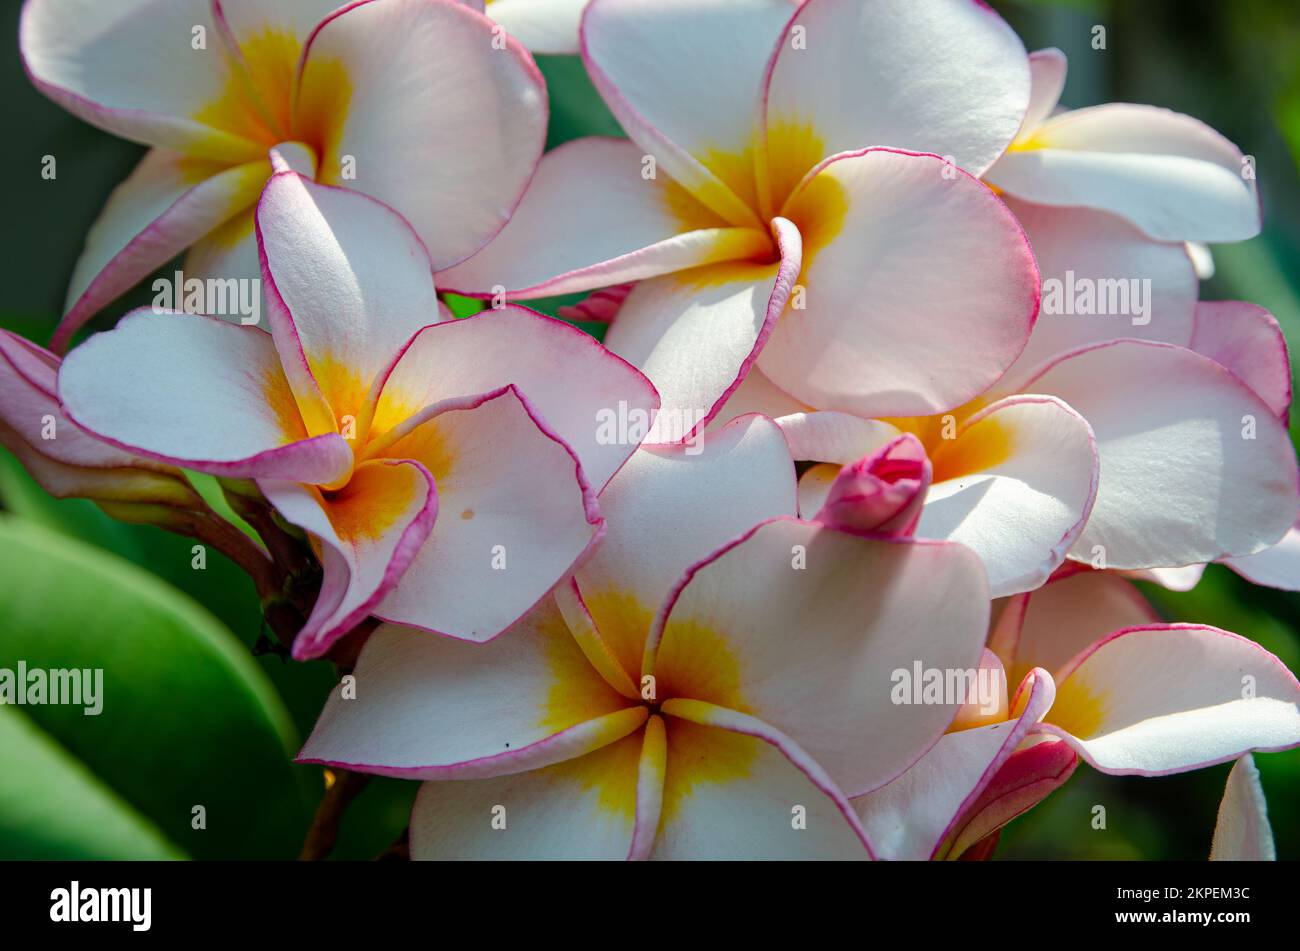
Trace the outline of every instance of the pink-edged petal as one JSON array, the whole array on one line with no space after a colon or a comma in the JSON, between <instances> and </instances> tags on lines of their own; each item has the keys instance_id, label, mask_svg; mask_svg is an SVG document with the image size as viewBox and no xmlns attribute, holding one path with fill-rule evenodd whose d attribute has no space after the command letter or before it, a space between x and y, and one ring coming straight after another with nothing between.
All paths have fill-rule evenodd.
<instances>
[{"instance_id":1,"label":"pink-edged petal","mask_svg":"<svg viewBox=\"0 0 1300 951\"><path fill-rule=\"evenodd\" d=\"M1019 137L1024 137L1030 134L1052 115L1058 106L1065 83L1068 70L1067 58L1061 50L1051 47L1029 53L1029 63L1031 76L1030 99Z\"/></svg>"},{"instance_id":2,"label":"pink-edged petal","mask_svg":"<svg viewBox=\"0 0 1300 951\"><path fill-rule=\"evenodd\" d=\"M321 181L357 189L390 205L406 216L424 243L436 270L452 266L478 250L503 226L517 204L542 154L547 117L545 85L528 52L513 38L502 36L490 19L462 5L421 0L360 0L325 18L307 43L296 89L294 135L313 144L318 154Z\"/></svg>"},{"instance_id":3,"label":"pink-edged petal","mask_svg":"<svg viewBox=\"0 0 1300 951\"><path fill-rule=\"evenodd\" d=\"M1281 419L1286 420L1292 398L1291 369L1285 338L1276 319L1264 308L1243 301L1198 302L1195 311L1195 326L1190 345L1192 349L1214 360L1231 371L1251 388Z\"/></svg>"},{"instance_id":4,"label":"pink-edged petal","mask_svg":"<svg viewBox=\"0 0 1300 951\"><path fill-rule=\"evenodd\" d=\"M645 731L638 731L587 754L543 768L483 779L427 783L420 787L411 816L410 847L412 860L618 860L627 857L632 843L637 803L638 759L645 744Z\"/></svg>"},{"instance_id":5,"label":"pink-edged petal","mask_svg":"<svg viewBox=\"0 0 1300 951\"><path fill-rule=\"evenodd\" d=\"M757 413L776 419L788 415L808 412L810 408L787 394L770 381L757 367L751 367L739 386L730 394L710 425L714 430L740 416Z\"/></svg>"},{"instance_id":6,"label":"pink-edged petal","mask_svg":"<svg viewBox=\"0 0 1300 951\"><path fill-rule=\"evenodd\" d=\"M346 634L369 613L398 582L433 529L439 501L431 475L415 462L384 460L361 464L341 490L324 494L313 487L263 479L259 484L267 499L285 519L310 533L323 570L321 589L309 619L293 641L294 658L304 660L324 655L338 638Z\"/></svg>"},{"instance_id":7,"label":"pink-edged petal","mask_svg":"<svg viewBox=\"0 0 1300 951\"><path fill-rule=\"evenodd\" d=\"M940 857L958 858L970 848L1043 800L1070 778L1078 764L1078 757L1068 743L1043 735L1030 737L1012 754L976 800L958 820L959 827L940 851Z\"/></svg>"},{"instance_id":8,"label":"pink-edged petal","mask_svg":"<svg viewBox=\"0 0 1300 951\"><path fill-rule=\"evenodd\" d=\"M8 331L0 330L0 442L11 451L44 489L55 497L87 497L99 500L159 503L193 507L201 504L180 472L101 442L73 424L64 413L57 397L58 357Z\"/></svg>"},{"instance_id":9,"label":"pink-edged petal","mask_svg":"<svg viewBox=\"0 0 1300 951\"><path fill-rule=\"evenodd\" d=\"M1191 343L1199 284L1184 244L1152 241L1126 221L1108 213L1084 208L1059 208L1030 204L1008 197L1004 199L1024 228L1041 271L1043 303L1028 343L1014 365L996 385L999 392L1011 392L1049 359L1080 346L1121 338L1153 339L1188 347Z\"/></svg>"},{"instance_id":10,"label":"pink-edged petal","mask_svg":"<svg viewBox=\"0 0 1300 951\"><path fill-rule=\"evenodd\" d=\"M662 706L666 717L668 756L661 825L651 857L659 860L778 859L869 859L871 855L865 834L848 800L830 775L795 740L756 717L705 702L670 698Z\"/></svg>"},{"instance_id":11,"label":"pink-edged petal","mask_svg":"<svg viewBox=\"0 0 1300 951\"><path fill-rule=\"evenodd\" d=\"M794 7L788 0L592 0L582 23L583 58L594 84L633 141L654 158L664 172L724 219L736 225L759 227L772 210L760 216L754 177L754 153L764 68Z\"/></svg>"},{"instance_id":12,"label":"pink-edged petal","mask_svg":"<svg viewBox=\"0 0 1300 951\"><path fill-rule=\"evenodd\" d=\"M415 416L413 428L386 451L388 458L409 458L424 464L436 482L440 513L439 524L398 583L372 612L378 617L478 643L496 637L542 599L598 539L604 528L593 492L573 451L547 424L527 398L513 385L501 390Z\"/></svg>"},{"instance_id":13,"label":"pink-edged petal","mask_svg":"<svg viewBox=\"0 0 1300 951\"><path fill-rule=\"evenodd\" d=\"M1276 849L1267 814L1267 806L1258 770L1251 755L1247 754L1237 761L1230 772L1218 812L1209 861L1276 861Z\"/></svg>"},{"instance_id":14,"label":"pink-edged petal","mask_svg":"<svg viewBox=\"0 0 1300 951\"><path fill-rule=\"evenodd\" d=\"M1168 241L1236 241L1251 238L1260 230L1260 209L1253 169L1238 148L1214 130L1194 118L1157 107L1115 103L1061 113L1041 124L1027 141L1018 142L985 176L993 185L1028 202L1057 206L1080 206L1104 210L1125 217L1153 239Z\"/></svg>"},{"instance_id":15,"label":"pink-edged petal","mask_svg":"<svg viewBox=\"0 0 1300 951\"><path fill-rule=\"evenodd\" d=\"M712 420L748 373L779 322L802 262L800 231L780 217L773 220L773 232L780 249L780 261L769 264L739 262L711 265L645 281L632 290L604 339L606 347L643 370L661 395L661 412L646 441L654 444L689 440Z\"/></svg>"},{"instance_id":16,"label":"pink-edged petal","mask_svg":"<svg viewBox=\"0 0 1300 951\"><path fill-rule=\"evenodd\" d=\"M904 707L893 700L896 671L922 668L965 669L978 665L987 628L987 584L977 556L961 546L937 542L869 539L784 517L765 522L688 571L660 611L646 648L644 670L655 676L658 696L702 701L750 713L792 737L850 795L859 795L887 783L919 758L941 735L964 700Z\"/></svg>"},{"instance_id":17,"label":"pink-edged petal","mask_svg":"<svg viewBox=\"0 0 1300 951\"><path fill-rule=\"evenodd\" d=\"M355 666L355 698L345 698L341 690L332 691L316 726L299 755L299 761L320 762L382 775L426 779L478 779L538 769L597 750L635 731L646 719L646 707L632 705L609 687L589 665L549 600L515 625L508 636L481 646L392 625L381 626L369 638Z\"/></svg>"},{"instance_id":18,"label":"pink-edged petal","mask_svg":"<svg viewBox=\"0 0 1300 951\"><path fill-rule=\"evenodd\" d=\"M1081 651L1105 635L1117 630L1159 622L1159 615L1131 583L1109 572L1082 570L1071 573L1063 573L1032 593L1022 596L1023 604L1010 603L989 643L1005 663L1011 682L1018 682L1035 666L1057 673Z\"/></svg>"},{"instance_id":19,"label":"pink-edged petal","mask_svg":"<svg viewBox=\"0 0 1300 951\"><path fill-rule=\"evenodd\" d=\"M278 172L267 185L257 210L257 230L269 306L268 321L282 361L311 431L336 428L347 414L355 419L358 439L364 439L372 387L418 329L437 321L437 302L428 256L420 240L403 218L387 206L359 192L319 185L295 172Z\"/></svg>"},{"instance_id":20,"label":"pink-edged petal","mask_svg":"<svg viewBox=\"0 0 1300 951\"><path fill-rule=\"evenodd\" d=\"M931 482L932 468L921 443L912 434L903 434L873 454L840 469L829 489L826 500L812 518L830 527L844 530L904 536L913 534Z\"/></svg>"},{"instance_id":21,"label":"pink-edged petal","mask_svg":"<svg viewBox=\"0 0 1300 951\"><path fill-rule=\"evenodd\" d=\"M1221 561L1235 572L1254 584L1290 591L1300 591L1300 524L1288 530L1279 542L1253 555L1236 558L1226 558Z\"/></svg>"},{"instance_id":22,"label":"pink-edged petal","mask_svg":"<svg viewBox=\"0 0 1300 951\"><path fill-rule=\"evenodd\" d=\"M131 174L114 192L87 236L86 246L76 265L68 293L67 310L52 340L53 349L65 349L73 334L100 309L188 247L254 203L271 169L265 158L232 167L160 149L151 150Z\"/></svg>"},{"instance_id":23,"label":"pink-edged petal","mask_svg":"<svg viewBox=\"0 0 1300 951\"><path fill-rule=\"evenodd\" d=\"M782 213L796 224L803 238L802 309L791 307L783 315L760 359L760 367L781 389L819 409L838 409L869 417L920 415L941 412L974 398L1000 377L1026 344L1038 307L1039 275L1022 229L1007 208L980 182L936 157L885 149L872 149L830 158L793 194Z\"/></svg>"},{"instance_id":24,"label":"pink-edged petal","mask_svg":"<svg viewBox=\"0 0 1300 951\"><path fill-rule=\"evenodd\" d=\"M1268 407L1236 377L1213 361L1190 350L1156 342L1122 340L1073 351L1024 386L1027 391L1061 397L1089 422L1097 438L1101 480L1091 516L1071 555L1081 561L1113 568L1178 566L1260 551L1280 538L1295 521L1298 502L1296 459L1285 429Z\"/></svg>"},{"instance_id":25,"label":"pink-edged petal","mask_svg":"<svg viewBox=\"0 0 1300 951\"><path fill-rule=\"evenodd\" d=\"M853 805L863 823L877 856L885 859L930 860L968 808L974 804L1026 736L1031 726L1041 720L1053 701L1056 689L1050 675L1040 670L1027 687L1026 702L1018 718L945 734L924 756L900 776L879 789L853 800Z\"/></svg>"},{"instance_id":26,"label":"pink-edged petal","mask_svg":"<svg viewBox=\"0 0 1300 951\"><path fill-rule=\"evenodd\" d=\"M326 485L347 475L354 459L347 442L335 433L309 439L270 337L262 331L199 315L137 311L126 316L113 331L95 335L67 356L59 373L59 394L67 414L79 425L112 444L155 459L222 476L282 479Z\"/></svg>"},{"instance_id":27,"label":"pink-edged petal","mask_svg":"<svg viewBox=\"0 0 1300 951\"><path fill-rule=\"evenodd\" d=\"M243 80L237 63L225 50L210 4L196 0L120 0L111 4L94 0L34 0L23 6L19 29L19 42L28 76L42 92L87 122L126 138L224 162L250 162L265 154L238 106Z\"/></svg>"},{"instance_id":28,"label":"pink-edged petal","mask_svg":"<svg viewBox=\"0 0 1300 951\"><path fill-rule=\"evenodd\" d=\"M781 433L770 419L750 415L701 437L695 445L646 447L635 452L599 498L609 531L590 559L576 571L578 585L597 628L629 675L639 682L644 644L655 614L687 568L766 518L795 512L794 467Z\"/></svg>"},{"instance_id":29,"label":"pink-edged petal","mask_svg":"<svg viewBox=\"0 0 1300 951\"><path fill-rule=\"evenodd\" d=\"M1126 629L1096 642L1063 668L1058 678L1057 700L1041 729L1059 735L1096 769L1113 774L1161 775L1189 770L1237 758L1247 752L1285 749L1300 745L1300 683L1279 659L1245 637L1209 627L1185 624Z\"/></svg>"},{"instance_id":30,"label":"pink-edged petal","mask_svg":"<svg viewBox=\"0 0 1300 951\"><path fill-rule=\"evenodd\" d=\"M560 55L573 55L579 52L579 25L587 0L489 0L484 11L535 54Z\"/></svg>"},{"instance_id":31,"label":"pink-edged petal","mask_svg":"<svg viewBox=\"0 0 1300 951\"><path fill-rule=\"evenodd\" d=\"M1023 44L1007 24L987 5L969 0L944 0L928 3L863 3L858 0L809 0L794 17L771 66L766 93L766 123L769 151L774 151L773 134L780 126L805 127L818 139L820 153L799 174L823 157L869 146L886 146L951 156L955 164L979 176L1014 139L1030 98L1030 70Z\"/></svg>"},{"instance_id":32,"label":"pink-edged petal","mask_svg":"<svg viewBox=\"0 0 1300 951\"><path fill-rule=\"evenodd\" d=\"M438 275L439 284L446 289L489 295L501 288L517 299L560 294L643 279L717 261L750 258L770 250L768 234L757 228L737 228L713 214L662 173L646 179L642 150L627 140L592 137L569 141L545 155L520 205L499 235L469 260Z\"/></svg>"},{"instance_id":33,"label":"pink-edged petal","mask_svg":"<svg viewBox=\"0 0 1300 951\"><path fill-rule=\"evenodd\" d=\"M944 441L933 451L934 481L926 498L916 533L920 537L945 539L965 544L979 554L987 569L992 596L998 597L1038 588L1062 562L1082 532L1098 490L1097 446L1087 421L1064 402L1049 397L1017 396L997 401L963 423L952 441Z\"/></svg>"},{"instance_id":34,"label":"pink-edged petal","mask_svg":"<svg viewBox=\"0 0 1300 951\"><path fill-rule=\"evenodd\" d=\"M411 341L385 382L373 430L379 436L414 410L451 396L486 392L507 385L516 385L545 422L576 454L593 489L599 491L630 455L647 432L660 402L653 386L640 372L574 327L517 306L510 305L425 329Z\"/></svg>"},{"instance_id":35,"label":"pink-edged petal","mask_svg":"<svg viewBox=\"0 0 1300 951\"><path fill-rule=\"evenodd\" d=\"M782 416L776 420L786 437L793 457L797 460L847 465L883 447L899 435L899 430L891 424L846 413L831 411L818 411Z\"/></svg>"}]
</instances>

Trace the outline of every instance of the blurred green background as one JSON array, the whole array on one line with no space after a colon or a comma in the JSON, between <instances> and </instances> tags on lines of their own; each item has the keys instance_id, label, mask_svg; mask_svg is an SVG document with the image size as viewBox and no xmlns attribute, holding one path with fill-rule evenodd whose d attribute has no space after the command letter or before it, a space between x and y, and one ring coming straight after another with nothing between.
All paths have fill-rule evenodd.
<instances>
[{"instance_id":1,"label":"blurred green background","mask_svg":"<svg viewBox=\"0 0 1300 951\"><path fill-rule=\"evenodd\" d=\"M211 550L205 571L192 569L191 540L113 521L88 502L51 500L0 448L0 667L103 667L109 704L101 717L82 717L80 708L0 706L0 857L294 857L323 788L320 769L290 765L288 757L309 729L335 677L326 662L300 664L253 652L262 631L252 582ZM1217 274L1203 286L1204 299L1247 299L1271 309L1293 343L1300 338L1300 11L1293 0L1006 0L994 3L1032 49L1058 45L1070 59L1066 106L1125 100L1167 106L1207 121L1256 158L1265 211L1265 234L1249 243L1215 248ZM0 103L9 140L1 151L7 224L0 287L0 324L45 345L56 322L75 259L110 190L128 174L144 150L87 126L37 94L24 77L16 46L18 3L5 4ZM1062 791L1003 831L999 858L1205 858L1228 765L1158 780L1106 777L1081 767ZM1143 587L1167 618L1208 623L1251 636L1300 671L1300 596L1255 587L1214 565L1194 592L1181 595ZM404 828L415 783L373 781L349 810L335 857L371 858L383 851ZM574 58L542 57L553 109L549 146L585 134L621 134ZM1300 857L1300 751L1258 756L1280 858ZM150 297L143 289L112 306L95 324L101 328ZM38 173L46 153L58 158L58 179L45 182ZM1107 829L1090 828L1094 804L1107 806ZM1094 25L1106 27L1106 50L1091 48ZM193 828L196 806L204 807L205 829ZM551 313L564 299L542 303Z\"/></svg>"}]
</instances>

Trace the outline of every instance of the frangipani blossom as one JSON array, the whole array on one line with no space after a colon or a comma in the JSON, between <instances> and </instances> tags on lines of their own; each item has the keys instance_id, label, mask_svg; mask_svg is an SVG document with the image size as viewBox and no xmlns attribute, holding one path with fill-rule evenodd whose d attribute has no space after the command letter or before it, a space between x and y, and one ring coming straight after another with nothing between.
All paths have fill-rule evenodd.
<instances>
[{"instance_id":1,"label":"frangipani blossom","mask_svg":"<svg viewBox=\"0 0 1300 951\"><path fill-rule=\"evenodd\" d=\"M787 396L781 422L796 458L829 464L808 470L801 483L801 513L816 512L839 466L855 462L904 430L918 434L930 455L935 475L916 531L919 536L960 540L985 559L995 597L1034 589L1067 557L1103 568L1141 569L1255 555L1275 544L1295 524L1300 498L1295 457L1286 429L1273 407L1229 369L1194 350L1151 341L1120 339L1068 351L1039 368L1014 392L1001 392L1001 384L973 404L933 418L869 420L843 413L809 412ZM753 379L726 412L739 413L779 401L770 383Z\"/></svg>"},{"instance_id":2,"label":"frangipani blossom","mask_svg":"<svg viewBox=\"0 0 1300 951\"><path fill-rule=\"evenodd\" d=\"M74 350L60 372L59 391L68 414L90 432L146 456L223 476L254 479L282 517L308 531L325 571L321 594L293 649L296 657L316 657L369 613L472 641L493 638L537 602L599 537L603 522L594 496L636 446L597 439L597 413L620 403L648 415L658 404L652 387L641 375L574 328L516 307L440 324L428 257L417 235L394 211L357 192L318 185L285 169L270 181L257 211L258 237L270 310L271 334L200 316L138 312Z\"/></svg>"},{"instance_id":3,"label":"frangipani blossom","mask_svg":"<svg viewBox=\"0 0 1300 951\"><path fill-rule=\"evenodd\" d=\"M1065 83L1067 64L1062 51L1048 48L1031 54L1032 95L1022 128L1008 150L987 172L984 179L1007 193L1035 204L1099 209L1124 217L1152 238L1167 241L1227 242L1249 239L1260 231L1261 217L1253 164L1236 146L1203 123L1188 116L1152 106L1115 103L1055 113Z\"/></svg>"},{"instance_id":4,"label":"frangipani blossom","mask_svg":"<svg viewBox=\"0 0 1300 951\"><path fill-rule=\"evenodd\" d=\"M972 665L980 656L987 590L978 560L961 546L857 536L794 519L794 469L778 428L756 415L704 436L699 447L663 446L638 450L600 497L611 529L603 544L566 585L498 640L477 647L384 625L373 634L358 658L355 700L333 694L299 759L423 781L410 824L413 858L867 858L870 850L847 796L884 784L909 766L943 732L959 704L899 708L889 698L889 671L919 660L929 666Z\"/></svg>"},{"instance_id":5,"label":"frangipani blossom","mask_svg":"<svg viewBox=\"0 0 1300 951\"><path fill-rule=\"evenodd\" d=\"M60 358L11 332L0 330L0 441L46 491L57 498L78 497L92 499L127 521L142 518L165 522L176 511L203 509L203 503L180 470L124 451L92 437L73 424L64 414L56 393Z\"/></svg>"},{"instance_id":6,"label":"frangipani blossom","mask_svg":"<svg viewBox=\"0 0 1300 951\"><path fill-rule=\"evenodd\" d=\"M1064 782L1073 770L1075 754L1100 771L1117 775L1168 775L1231 760L1253 750L1272 751L1300 746L1300 684L1282 662L1247 638L1205 626L1155 623L1155 615L1129 583L1112 574L1084 570L1063 573L1039 591L1012 599L1004 605L988 642L1011 683L1019 683L1008 715L947 733L910 771L889 785L854 801L867 832L882 855L901 858L956 857Z\"/></svg>"},{"instance_id":7,"label":"frangipani blossom","mask_svg":"<svg viewBox=\"0 0 1300 951\"><path fill-rule=\"evenodd\" d=\"M110 132L155 147L109 199L73 275L65 316L54 338L55 350L65 349L73 333L102 307L187 247L184 271L193 278L256 278L259 274L252 210L272 170L268 151L277 147L302 173L379 198L407 216L438 270L468 257L496 233L508 218L541 155L547 118L544 86L528 53L478 12L447 0L257 0L28 0L21 15L20 42L28 74L39 89L78 116Z\"/></svg>"},{"instance_id":8,"label":"frangipani blossom","mask_svg":"<svg viewBox=\"0 0 1300 951\"><path fill-rule=\"evenodd\" d=\"M988 7L966 0L878 4L855 0L812 0L797 7L781 0L592 0L583 16L583 58L593 81L632 141L588 137L548 152L513 219L485 249L444 275L444 285L463 293L531 298L638 281L605 338L606 345L644 370L664 396L664 410L650 442L685 439L709 422L756 361L780 386L806 401L873 417L940 412L976 397L999 377L1022 349L1037 310L1039 277L1020 228L1004 205L976 179L1012 141L1029 101L1029 63L1019 39Z\"/></svg>"},{"instance_id":9,"label":"frangipani blossom","mask_svg":"<svg viewBox=\"0 0 1300 951\"><path fill-rule=\"evenodd\" d=\"M1213 861L1276 861L1276 850L1267 815L1267 807L1257 767L1251 755L1247 754L1236 762L1229 774L1218 813L1209 859Z\"/></svg>"}]
</instances>

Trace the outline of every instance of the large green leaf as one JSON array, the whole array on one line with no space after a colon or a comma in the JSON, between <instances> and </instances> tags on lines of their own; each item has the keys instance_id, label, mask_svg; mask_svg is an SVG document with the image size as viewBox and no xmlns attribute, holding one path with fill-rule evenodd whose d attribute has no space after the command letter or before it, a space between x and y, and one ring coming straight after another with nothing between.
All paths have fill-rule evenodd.
<instances>
[{"instance_id":1,"label":"large green leaf","mask_svg":"<svg viewBox=\"0 0 1300 951\"><path fill-rule=\"evenodd\" d=\"M290 760L297 743L288 714L263 673L235 638L201 607L148 573L110 555L21 519L0 516L0 616L5 619L0 641L0 668L16 670L21 660L31 669L103 669L103 710L89 717L80 705L27 705L21 712L103 784L150 821L181 850L195 857L288 857L296 854L309 819L300 782L304 775ZM20 841L0 840L0 855L33 847L32 834ZM48 832L51 847L68 840L66 829L55 824ZM193 807L205 808L206 829L192 829Z\"/></svg>"},{"instance_id":2,"label":"large green leaf","mask_svg":"<svg viewBox=\"0 0 1300 951\"><path fill-rule=\"evenodd\" d=\"M0 707L0 747L4 752L4 768L0 770L0 857L7 860L118 859L164 859L184 857L182 852L164 838L159 830L67 753L16 708L5 706Z\"/></svg>"}]
</instances>

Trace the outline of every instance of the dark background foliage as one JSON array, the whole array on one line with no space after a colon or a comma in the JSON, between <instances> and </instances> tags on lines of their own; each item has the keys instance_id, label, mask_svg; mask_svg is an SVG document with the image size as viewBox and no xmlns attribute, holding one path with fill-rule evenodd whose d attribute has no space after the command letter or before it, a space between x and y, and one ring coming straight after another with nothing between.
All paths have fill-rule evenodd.
<instances>
[{"instance_id":1,"label":"dark background foliage","mask_svg":"<svg viewBox=\"0 0 1300 951\"><path fill-rule=\"evenodd\" d=\"M81 717L80 708L0 707L0 857L295 856L324 783L319 769L289 765L288 755L309 729L334 676L325 662L298 664L251 652L262 631L257 599L247 578L213 551L204 571L192 568L191 541L152 528L115 523L89 502L52 500L0 449L0 666L104 667L107 703L100 718ZM1300 11L1294 0L1005 0L995 3L1032 49L1058 45L1071 59L1065 105L1127 100L1167 106L1202 118L1256 157L1266 216L1264 235L1246 244L1216 247L1217 274L1202 288L1205 299L1244 298L1270 308L1294 343L1300 331ZM0 71L5 242L0 262L0 325L45 344L54 326L76 257L110 190L128 174L144 150L85 125L37 94L24 77L16 46L18 2L5 4ZM1154 779L1105 777L1081 767L1067 786L1004 832L997 855L1006 858L1204 858L1227 771L1226 765L1182 776ZM1255 587L1213 565L1195 591L1178 595L1145 588L1167 618L1211 623L1252 637L1300 671L1300 596ZM370 784L349 811L335 856L366 859L381 853L404 827L415 784L380 779ZM621 134L574 58L541 58L553 101L550 146L584 134ZM1281 857L1300 857L1300 752L1258 756ZM101 328L150 297L139 289L97 319ZM41 179L41 159L57 156L58 179ZM1107 809L1107 829L1091 828L1096 803ZM1106 49L1091 48L1095 25L1106 27ZM206 809L206 830L191 828L195 805Z\"/></svg>"}]
</instances>

